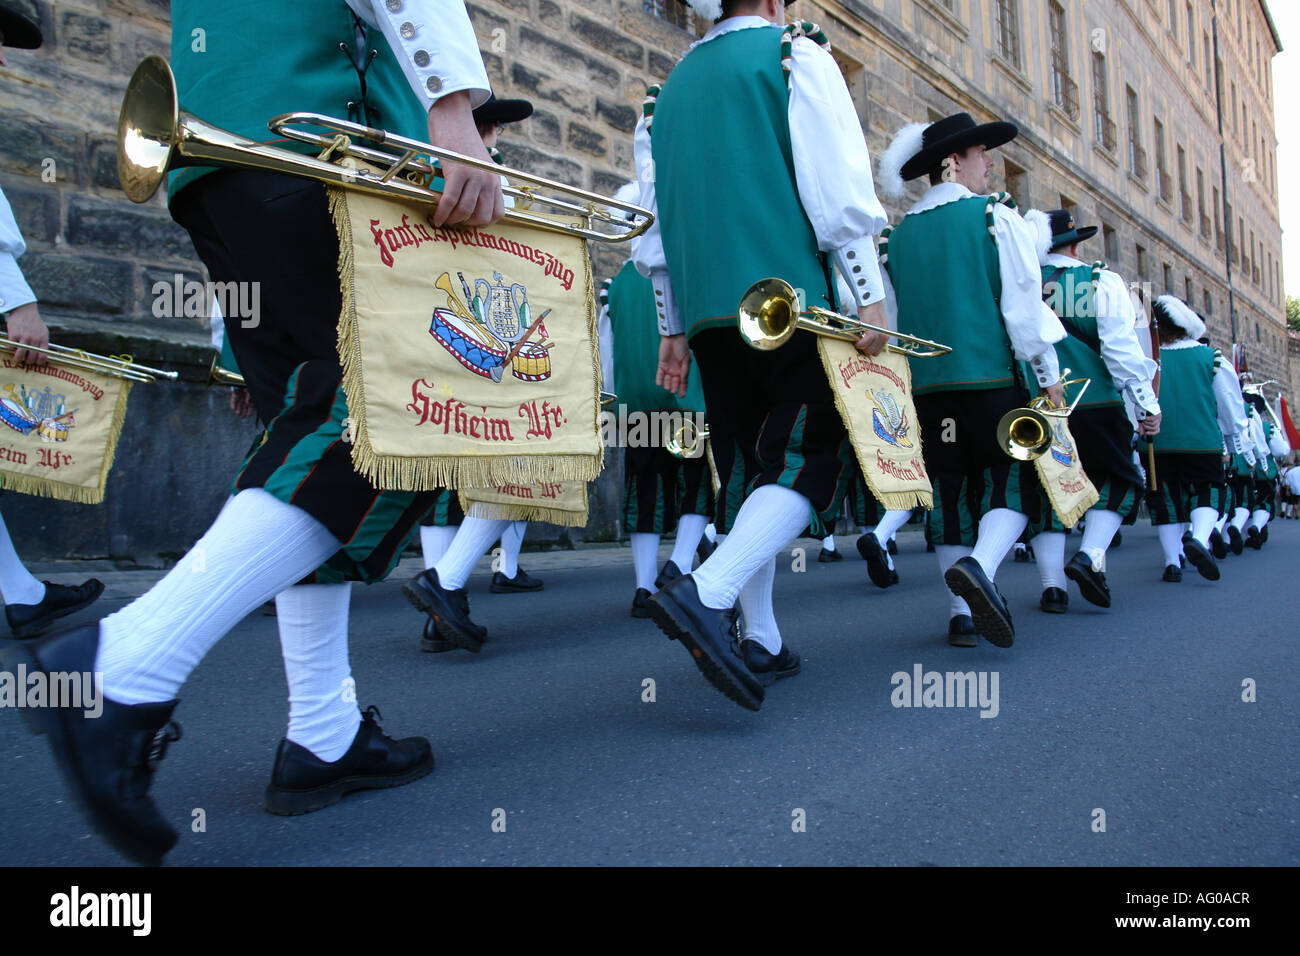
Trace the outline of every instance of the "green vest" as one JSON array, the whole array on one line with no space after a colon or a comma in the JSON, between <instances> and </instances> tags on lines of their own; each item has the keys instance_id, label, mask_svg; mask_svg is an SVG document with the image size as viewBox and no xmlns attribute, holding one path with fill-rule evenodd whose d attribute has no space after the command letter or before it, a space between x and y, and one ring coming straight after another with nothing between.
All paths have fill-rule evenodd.
<instances>
[{"instance_id":1,"label":"green vest","mask_svg":"<svg viewBox=\"0 0 1300 956\"><path fill-rule=\"evenodd\" d=\"M750 284L774 275L804 291L807 304L827 307L833 300L812 227L798 197L788 120L788 92L780 63L781 27L774 26L740 29L703 43L687 53L667 78L655 104L651 132L659 222L670 278L688 337L708 328L737 326L737 306Z\"/></svg>"},{"instance_id":2,"label":"green vest","mask_svg":"<svg viewBox=\"0 0 1300 956\"><path fill-rule=\"evenodd\" d=\"M1078 408L1121 406L1123 401L1100 354L1100 339L1095 306L1098 277L1105 264L1100 262L1090 266L1083 265L1062 270L1054 266L1043 266L1042 271L1046 301L1063 321L1068 333L1067 338L1054 345L1062 375L1069 368L1069 379L1086 378L1091 381ZM1025 383L1036 383L1036 378L1029 363L1020 363ZM1055 283L1050 290L1046 285L1050 282Z\"/></svg>"},{"instance_id":3,"label":"green vest","mask_svg":"<svg viewBox=\"0 0 1300 956\"><path fill-rule=\"evenodd\" d=\"M619 405L626 405L628 412L646 412L662 410L704 411L705 406L698 366L692 369L686 397L681 399L655 383L660 342L652 282L638 273L633 263L629 260L610 282L605 293L611 327L614 331L614 381Z\"/></svg>"},{"instance_id":4,"label":"green vest","mask_svg":"<svg viewBox=\"0 0 1300 956\"><path fill-rule=\"evenodd\" d=\"M1217 404L1213 389L1215 362L1213 351L1203 344L1188 348L1161 349L1160 404L1163 414L1159 433L1153 441L1157 453L1221 454L1224 446L1217 418Z\"/></svg>"},{"instance_id":5,"label":"green vest","mask_svg":"<svg viewBox=\"0 0 1300 956\"><path fill-rule=\"evenodd\" d=\"M274 116L291 112L317 112L347 120L349 101L366 107L352 117L355 121L422 141L427 140L427 112L410 88L398 60L378 29L368 27L366 49L378 52L365 71L365 96L355 62L355 38L352 12L343 0L297 4L259 0L223 0L219 3L194 0L173 0L171 63L182 108L206 122L253 141L265 143L275 139L266 124ZM171 175L169 198L214 167L194 167ZM277 142L277 146L314 156L318 148L294 142Z\"/></svg>"},{"instance_id":6,"label":"green vest","mask_svg":"<svg viewBox=\"0 0 1300 956\"><path fill-rule=\"evenodd\" d=\"M1003 388L1014 383L1013 352L1000 310L1001 285L998 252L986 219L989 197L973 196L907 216L887 234L883 258L893 285L898 308L898 328L902 331L951 346L954 351L941 357L921 359L910 364L915 395L938 391Z\"/></svg>"}]
</instances>

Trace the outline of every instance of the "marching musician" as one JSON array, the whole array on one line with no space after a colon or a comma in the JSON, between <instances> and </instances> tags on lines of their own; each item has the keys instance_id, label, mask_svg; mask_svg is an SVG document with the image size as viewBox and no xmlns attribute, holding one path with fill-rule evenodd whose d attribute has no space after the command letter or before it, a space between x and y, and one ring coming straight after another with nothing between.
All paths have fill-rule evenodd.
<instances>
[{"instance_id":1,"label":"marching musician","mask_svg":"<svg viewBox=\"0 0 1300 956\"><path fill-rule=\"evenodd\" d=\"M74 587L38 580L22 564L0 514L0 593L5 605L5 615L13 637L21 639L32 638L44 632L57 620L87 607L99 597L105 586L94 578ZM0 313L6 316L5 336L13 342L38 348L49 347L49 332L39 313L36 296L28 285L16 260L25 252L26 246L7 199L0 188ZM43 37L38 25L9 5L0 3L0 67L7 66L4 48L35 49L41 46ZM46 355L18 347L13 354L16 363L42 365L47 363Z\"/></svg>"},{"instance_id":2,"label":"marching musician","mask_svg":"<svg viewBox=\"0 0 1300 956\"><path fill-rule=\"evenodd\" d=\"M629 259L617 274L602 286L600 319L602 353L608 348L611 376L605 381L605 390L618 392L621 413L645 418L650 426L637 431L647 438L634 447L629 440L624 450L624 496L623 525L630 538L636 584L630 615L637 618L649 618L648 598L668 582L691 570L694 556L715 504L699 421L704 417L705 401L698 377L691 379L685 399L678 398L655 383L659 336L653 287ZM672 555L658 568L658 551L661 535L675 532ZM640 186L629 182L614 195L617 200L634 204L639 200ZM663 439L675 437L684 446L693 442L695 451L682 447L688 457L678 458L666 449ZM683 430L679 436L664 436L653 426L656 421L680 422ZM634 239L631 251L634 257L638 240Z\"/></svg>"},{"instance_id":3,"label":"marching musician","mask_svg":"<svg viewBox=\"0 0 1300 956\"><path fill-rule=\"evenodd\" d=\"M1101 498L1087 513L1081 546L1067 565L1065 561L1065 531L1049 504L1044 505L1041 525L1032 541L1044 589L1039 607L1052 614L1067 610L1066 578L1075 581L1086 600L1097 606L1110 607L1111 595L1105 576L1106 551L1122 524L1135 522L1144 491L1144 478L1132 462L1134 427L1125 410L1126 402L1138 414L1137 433L1145 438L1159 433L1161 411L1151 383L1157 365L1143 354L1135 329L1136 319L1132 299L1122 278L1099 262L1089 265L1079 258L1079 245L1096 234L1097 226L1077 227L1072 214L1063 209L1046 212L1031 210L1024 219L1035 230L1045 298L1069 334L1055 346L1059 364L1070 369L1072 378L1089 378L1090 384L1069 420L1069 430L1085 472Z\"/></svg>"},{"instance_id":4,"label":"marching musician","mask_svg":"<svg viewBox=\"0 0 1300 956\"><path fill-rule=\"evenodd\" d=\"M1008 195L988 196L991 150L1014 139L1019 129L1008 121L977 125L968 113L960 113L929 124L912 124L901 129L879 163L882 191L901 199L907 182L928 175L930 188L887 236L881 250L899 326L952 345L953 352L913 367L913 385L926 465L935 487L936 506L930 513L929 534L953 600L950 610L949 644L974 647L979 633L997 646L1010 646L1015 638L1010 612L992 581L1000 564L1042 506L1034 464L1010 459L996 441L996 427L1003 414L1026 404L1028 393L1016 380L1016 360L1029 362L1037 387L1059 406L1063 391L1053 344L1066 336L1060 322L1041 299L1041 276L1032 231L1010 207Z\"/></svg>"},{"instance_id":5,"label":"marching musician","mask_svg":"<svg viewBox=\"0 0 1300 956\"><path fill-rule=\"evenodd\" d=\"M1229 364L1198 340L1205 334L1205 323L1186 303L1171 294L1157 297L1152 309L1160 344L1161 386L1163 416L1160 433L1153 439L1158 489L1149 499L1150 514L1163 550L1165 567L1162 579L1175 584L1181 580L1180 554L1207 580L1218 580L1221 573L1209 548L1209 536L1219 518L1219 498L1226 504L1226 484L1221 452L1225 445L1233 452L1243 451L1242 435L1245 419L1237 377Z\"/></svg>"},{"instance_id":6,"label":"marching musician","mask_svg":"<svg viewBox=\"0 0 1300 956\"><path fill-rule=\"evenodd\" d=\"M1245 544L1258 551L1267 540L1267 525L1273 513L1277 495L1278 461L1290 454L1291 449L1284 432L1276 427L1268 413L1267 401L1258 389L1249 387L1242 390L1249 408L1250 436L1253 443L1255 460L1254 483L1255 495L1252 504L1252 513L1245 531Z\"/></svg>"},{"instance_id":7,"label":"marching musician","mask_svg":"<svg viewBox=\"0 0 1300 956\"><path fill-rule=\"evenodd\" d=\"M260 417L270 423L265 442L247 459L234 482L234 495L188 556L145 595L98 623L30 645L34 667L103 673L104 710L97 720L54 709L50 738L77 800L99 834L132 860L157 863L178 838L148 792L155 765L180 732L171 721L180 687L211 646L253 609L275 594L290 702L289 730L278 749L266 795L267 810L282 814L306 813L333 804L351 790L402 785L424 776L434 767L430 744L422 738L395 740L382 731L373 707L361 713L352 694L347 641L348 583L293 584L298 581L383 578L432 500L429 494L377 490L354 471L345 437L347 408L335 342L341 303L336 233L322 184L258 169L188 169L171 178L170 203L174 218L187 228L214 281L261 283L259 322L229 323L230 340ZM288 1L236 0L220 4L174 0L172 63L182 103L209 122L252 140L265 140L268 117L302 109L343 116L488 161L471 110L488 97L489 85L463 0L334 0L313 4L310 16ZM504 214L498 175L448 163L445 190L431 218L434 224L488 224ZM201 53L190 47L199 30L206 39Z\"/></svg>"},{"instance_id":8,"label":"marching musician","mask_svg":"<svg viewBox=\"0 0 1300 956\"><path fill-rule=\"evenodd\" d=\"M683 396L694 373L701 377L719 481L714 523L725 538L700 568L669 583L648 601L655 623L685 646L710 684L744 707L760 709L766 683L799 672L799 657L782 641L771 607L776 555L811 521L823 524L838 512L854 457L812 334L797 330L785 345L769 352L752 349L736 334L738 304L751 283L776 275L803 291L809 304L837 307L829 260L849 277L858 314L875 326L884 326L883 295L872 238L887 220L875 194L865 140L842 74L827 50L824 36L809 23L784 28L786 4L778 0L689 0L696 13L715 23L688 51L648 103L633 137L643 205L658 216L634 253L637 269L653 282L661 339L658 382ZM731 610L738 599L747 626L739 660L731 651ZM856 343L867 354L879 354L886 337L871 332ZM728 518L738 496L748 492L730 524Z\"/></svg>"}]
</instances>

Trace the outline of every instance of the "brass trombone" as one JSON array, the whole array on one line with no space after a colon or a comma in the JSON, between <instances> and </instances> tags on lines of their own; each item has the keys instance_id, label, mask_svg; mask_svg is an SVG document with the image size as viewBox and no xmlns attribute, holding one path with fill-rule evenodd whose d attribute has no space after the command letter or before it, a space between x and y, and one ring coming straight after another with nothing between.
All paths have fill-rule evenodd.
<instances>
[{"instance_id":1,"label":"brass trombone","mask_svg":"<svg viewBox=\"0 0 1300 956\"><path fill-rule=\"evenodd\" d=\"M274 117L267 126L278 136L321 147L317 158L251 140L207 123L180 108L173 74L164 58L150 55L138 64L125 92L118 123L118 172L125 193L133 202L144 203L155 193L168 171L191 166L235 166L300 176L385 197L436 204L442 195L428 188L437 174L434 158L500 174L523 185L504 187L504 192L516 199L514 209L507 209L504 220L599 241L624 242L644 233L654 216L643 208L374 128L315 113L297 112ZM578 218L577 222L564 221L526 212L542 204ZM538 188L563 193L577 201L537 195ZM306 124L331 131L323 134L295 128ZM374 172L355 166L358 159L380 168ZM592 223L608 224L620 231L601 232ZM374 146L360 146L355 139L369 140Z\"/></svg>"},{"instance_id":2,"label":"brass trombone","mask_svg":"<svg viewBox=\"0 0 1300 956\"><path fill-rule=\"evenodd\" d=\"M104 356L82 350L51 344L43 348L18 343L6 337L0 336L0 351L14 352L22 350L44 354L60 366L109 375L134 381L145 382L153 381L157 378L177 379L179 372L162 370L132 362L131 356Z\"/></svg>"},{"instance_id":3,"label":"brass trombone","mask_svg":"<svg viewBox=\"0 0 1300 956\"><path fill-rule=\"evenodd\" d=\"M702 429L697 426L691 418L687 417L670 438L666 441L664 446L665 450L675 457L683 459L690 459L697 458L702 452L705 442L710 438L710 432L707 425ZM686 436L688 425L690 429L690 442L686 441Z\"/></svg>"},{"instance_id":4,"label":"brass trombone","mask_svg":"<svg viewBox=\"0 0 1300 956\"><path fill-rule=\"evenodd\" d=\"M797 295L792 285L779 278L771 277L755 283L747 289L738 307L740 333L748 344L759 350L773 350L785 344L798 328L833 338L855 342L866 332L876 332L913 344L918 348L890 344L885 347L889 351L915 358L940 356L951 352L952 348L943 344L868 324L858 319L815 306L801 312L796 311Z\"/></svg>"},{"instance_id":5,"label":"brass trombone","mask_svg":"<svg viewBox=\"0 0 1300 956\"><path fill-rule=\"evenodd\" d=\"M220 366L221 355L217 354L213 359L210 368L207 383L208 387L222 385L236 387L246 387L246 381L243 375Z\"/></svg>"},{"instance_id":6,"label":"brass trombone","mask_svg":"<svg viewBox=\"0 0 1300 956\"><path fill-rule=\"evenodd\" d=\"M997 426L997 442L1010 457L1020 461L1030 461L1036 459L1046 452L1051 444L1053 433L1049 417L1066 418L1075 410L1090 384L1090 379L1080 378L1061 382L1063 388L1083 383L1073 402L1062 408L1058 408L1044 395L1037 396L1025 407L1013 409L1003 415ZM1071 370L1067 368L1062 372L1062 379L1066 378Z\"/></svg>"}]
</instances>

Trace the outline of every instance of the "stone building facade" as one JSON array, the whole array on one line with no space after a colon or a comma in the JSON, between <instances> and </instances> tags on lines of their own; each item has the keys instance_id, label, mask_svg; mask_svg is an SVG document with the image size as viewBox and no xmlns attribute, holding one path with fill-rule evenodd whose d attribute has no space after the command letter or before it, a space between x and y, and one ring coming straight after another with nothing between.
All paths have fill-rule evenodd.
<instances>
[{"instance_id":1,"label":"stone building facade","mask_svg":"<svg viewBox=\"0 0 1300 956\"><path fill-rule=\"evenodd\" d=\"M1237 339L1251 343L1253 365L1266 377L1291 382L1284 317L1271 60L1281 47L1264 0L801 0L789 15L818 22L829 36L854 98L873 155L879 155L899 126L965 109L980 118L1009 117L1022 125L1022 137L1000 151L1002 182L1024 208L1072 207L1079 221L1104 227L1085 250L1157 295L1172 291L1206 315L1215 344ZM251 439L250 429L225 410L225 392L203 387L211 354L203 317L159 310L154 284L204 277L187 235L170 221L161 197L136 207L119 191L115 167L115 126L122 90L137 60L169 49L167 0L16 0L41 24L47 45L36 52L14 51L0 75L0 178L29 244L22 266L59 341L181 369L183 383L138 386L109 488L110 506L95 508L10 496L3 507L21 542L48 541L43 554L129 557L146 563L187 548L220 506L233 464ZM647 84L660 81L706 26L676 0L466 0L497 95L527 97L537 108L532 118L506 131L500 144L507 164L607 194L633 177L632 134ZM595 487L589 537L616 537L620 479L614 466ZM624 254L616 245L591 249L597 282L617 270ZM888 207L896 219L911 199Z\"/></svg>"}]
</instances>

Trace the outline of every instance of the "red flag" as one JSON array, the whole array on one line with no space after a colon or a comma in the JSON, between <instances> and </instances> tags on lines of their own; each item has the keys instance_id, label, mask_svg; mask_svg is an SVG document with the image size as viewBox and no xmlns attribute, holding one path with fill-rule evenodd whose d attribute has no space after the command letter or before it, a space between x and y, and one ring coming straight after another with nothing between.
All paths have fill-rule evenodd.
<instances>
[{"instance_id":1,"label":"red flag","mask_svg":"<svg viewBox=\"0 0 1300 956\"><path fill-rule=\"evenodd\" d=\"M1279 397L1281 412L1281 419L1287 434L1288 439L1293 449L1300 451L1300 431L1298 431L1289 411L1285 398Z\"/></svg>"}]
</instances>

